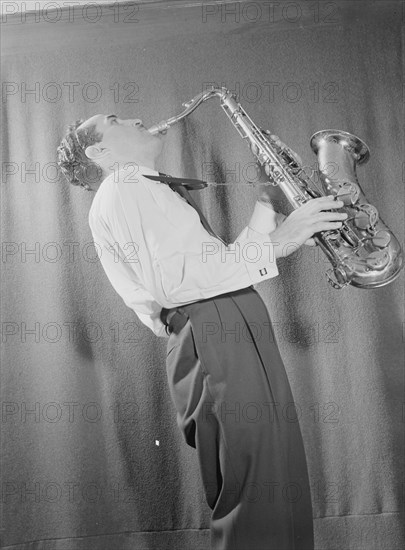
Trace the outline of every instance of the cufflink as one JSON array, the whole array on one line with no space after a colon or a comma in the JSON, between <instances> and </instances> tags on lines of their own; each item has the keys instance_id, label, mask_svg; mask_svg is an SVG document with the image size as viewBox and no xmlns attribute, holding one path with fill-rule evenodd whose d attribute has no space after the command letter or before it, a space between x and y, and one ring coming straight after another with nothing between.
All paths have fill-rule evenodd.
<instances>
[{"instance_id":1,"label":"cufflink","mask_svg":"<svg viewBox=\"0 0 405 550\"><path fill-rule=\"evenodd\" d=\"M260 275L262 275L262 276L267 274L267 269L265 268L259 270Z\"/></svg>"}]
</instances>

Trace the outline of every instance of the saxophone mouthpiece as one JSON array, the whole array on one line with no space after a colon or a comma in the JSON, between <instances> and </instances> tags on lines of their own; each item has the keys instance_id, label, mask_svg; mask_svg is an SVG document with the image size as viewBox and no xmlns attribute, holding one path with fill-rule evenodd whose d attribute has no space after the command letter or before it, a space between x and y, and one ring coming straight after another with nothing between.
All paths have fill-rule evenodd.
<instances>
[{"instance_id":1,"label":"saxophone mouthpiece","mask_svg":"<svg viewBox=\"0 0 405 550\"><path fill-rule=\"evenodd\" d=\"M161 122L155 125L151 126L148 130L149 133L153 135L155 135L159 133L164 134L166 134L167 130L169 127L166 122L167 121L161 121Z\"/></svg>"}]
</instances>

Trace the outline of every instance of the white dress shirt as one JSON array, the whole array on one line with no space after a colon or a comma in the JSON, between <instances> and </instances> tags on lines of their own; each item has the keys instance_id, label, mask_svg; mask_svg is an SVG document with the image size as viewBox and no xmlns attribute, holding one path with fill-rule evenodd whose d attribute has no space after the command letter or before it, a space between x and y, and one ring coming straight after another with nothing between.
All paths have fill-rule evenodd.
<instances>
[{"instance_id":1,"label":"white dress shirt","mask_svg":"<svg viewBox=\"0 0 405 550\"><path fill-rule=\"evenodd\" d=\"M149 180L141 175L158 175L157 171L140 165L136 175L132 166L109 175L101 184L93 200L88 219L98 257L109 280L126 305L134 311L142 323L148 327L159 337L168 337L160 317L161 307L171 308L244 288L278 275L274 251L269 235L284 216L275 212L269 203L256 202L253 214L248 224L234 241L226 247L221 241L208 233L202 224L196 210L166 184Z\"/></svg>"}]
</instances>

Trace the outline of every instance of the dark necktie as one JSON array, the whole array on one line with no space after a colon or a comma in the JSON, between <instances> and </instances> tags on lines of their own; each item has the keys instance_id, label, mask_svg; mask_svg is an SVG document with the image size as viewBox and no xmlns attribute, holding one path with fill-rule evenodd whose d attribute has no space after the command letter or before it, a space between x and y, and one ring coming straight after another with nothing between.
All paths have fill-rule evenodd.
<instances>
[{"instance_id":1,"label":"dark necktie","mask_svg":"<svg viewBox=\"0 0 405 550\"><path fill-rule=\"evenodd\" d=\"M173 178L159 172L159 176L163 178L160 181L157 177L149 176L143 176L150 179L157 180L167 184L172 190L176 192L188 202L197 212L200 218L202 224L208 233L222 242L227 247L227 243L213 231L204 215L194 200L184 184L177 178ZM191 188L201 189L201 188L206 186L205 182L201 182L197 183L198 180L195 180L196 184L190 183L194 180L184 180L188 181L187 186ZM204 183L204 185L200 184Z\"/></svg>"}]
</instances>

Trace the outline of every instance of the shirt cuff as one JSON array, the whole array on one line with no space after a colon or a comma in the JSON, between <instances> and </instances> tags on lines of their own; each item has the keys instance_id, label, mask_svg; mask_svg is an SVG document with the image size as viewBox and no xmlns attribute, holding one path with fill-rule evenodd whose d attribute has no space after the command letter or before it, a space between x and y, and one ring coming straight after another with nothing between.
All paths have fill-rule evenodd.
<instances>
[{"instance_id":1,"label":"shirt cuff","mask_svg":"<svg viewBox=\"0 0 405 550\"><path fill-rule=\"evenodd\" d=\"M257 199L252 216L247 226L259 233L268 234L275 230L277 226L277 214L274 209L271 203L261 201Z\"/></svg>"},{"instance_id":2,"label":"shirt cuff","mask_svg":"<svg viewBox=\"0 0 405 550\"><path fill-rule=\"evenodd\" d=\"M245 227L238 239L243 245L243 260L249 276L251 284L256 284L264 280L275 277L279 274L276 263L275 250L270 238L268 234L259 233L249 227Z\"/></svg>"}]
</instances>

